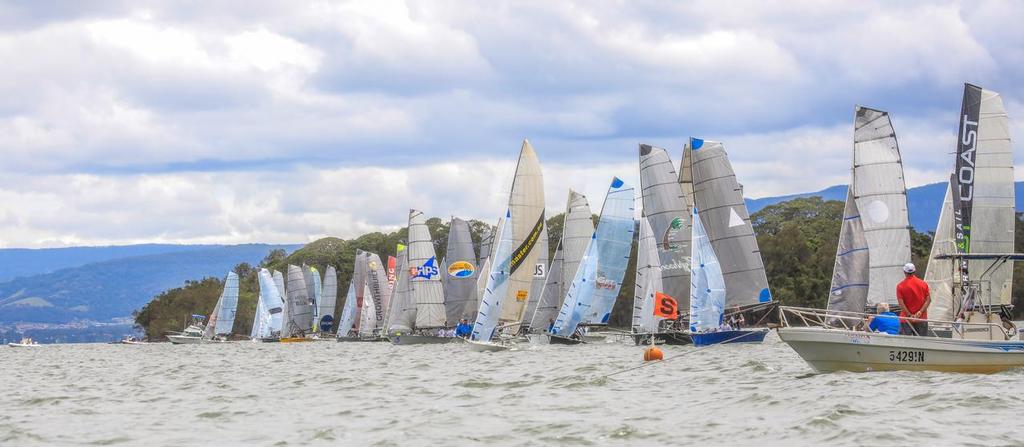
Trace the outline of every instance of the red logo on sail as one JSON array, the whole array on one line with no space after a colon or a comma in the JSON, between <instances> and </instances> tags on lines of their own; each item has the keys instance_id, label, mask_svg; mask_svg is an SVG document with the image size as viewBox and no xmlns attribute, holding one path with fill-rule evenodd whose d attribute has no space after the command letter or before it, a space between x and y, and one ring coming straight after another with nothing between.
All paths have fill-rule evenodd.
<instances>
[{"instance_id":1,"label":"red logo on sail","mask_svg":"<svg viewBox=\"0 0 1024 447\"><path fill-rule=\"evenodd\" d=\"M655 297L654 315L662 317L666 319L678 319L678 304L675 299L668 295L660 292L656 292Z\"/></svg>"}]
</instances>

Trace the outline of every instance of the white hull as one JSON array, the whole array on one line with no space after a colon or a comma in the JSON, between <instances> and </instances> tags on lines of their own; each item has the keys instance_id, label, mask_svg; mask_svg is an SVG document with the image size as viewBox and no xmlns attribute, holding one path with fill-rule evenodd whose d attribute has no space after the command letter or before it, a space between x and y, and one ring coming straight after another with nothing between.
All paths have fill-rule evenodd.
<instances>
[{"instance_id":1,"label":"white hull","mask_svg":"<svg viewBox=\"0 0 1024 447\"><path fill-rule=\"evenodd\" d=\"M500 344L491 342L486 342L467 340L466 341L472 351L481 352L491 352L508 351L512 349L511 345Z\"/></svg>"},{"instance_id":2,"label":"white hull","mask_svg":"<svg viewBox=\"0 0 1024 447\"><path fill-rule=\"evenodd\" d=\"M1024 342L1018 340L1004 341L972 340L932 337L905 336L811 327L787 327L778 329L779 337L787 343L818 372L845 371L863 372L872 371L916 370L977 373L992 373L1024 366Z\"/></svg>"},{"instance_id":3,"label":"white hull","mask_svg":"<svg viewBox=\"0 0 1024 447\"><path fill-rule=\"evenodd\" d=\"M200 344L205 342L201 337L197 337L178 335L168 335L167 337L169 341L173 344Z\"/></svg>"},{"instance_id":4,"label":"white hull","mask_svg":"<svg viewBox=\"0 0 1024 447\"><path fill-rule=\"evenodd\" d=\"M38 347L41 345L35 343L31 344L19 343L8 343L9 348L10 347Z\"/></svg>"}]
</instances>

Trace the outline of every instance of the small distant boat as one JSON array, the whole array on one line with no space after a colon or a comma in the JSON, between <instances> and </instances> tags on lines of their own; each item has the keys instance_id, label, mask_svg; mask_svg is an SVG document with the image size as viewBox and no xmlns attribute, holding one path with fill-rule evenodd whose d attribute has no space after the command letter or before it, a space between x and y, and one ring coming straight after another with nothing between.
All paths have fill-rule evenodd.
<instances>
[{"instance_id":1,"label":"small distant boat","mask_svg":"<svg viewBox=\"0 0 1024 447\"><path fill-rule=\"evenodd\" d=\"M199 344L203 343L203 338L204 328L198 324L194 323L186 327L182 332L174 334L167 335L168 340L173 344ZM199 319L202 316L193 315L193 321L203 321Z\"/></svg>"},{"instance_id":2,"label":"small distant boat","mask_svg":"<svg viewBox=\"0 0 1024 447\"><path fill-rule=\"evenodd\" d=\"M211 342L222 342L227 341L227 336L231 333L236 313L239 290L239 276L233 271L228 273L223 290L208 321L204 315L192 315L192 322L181 332L167 335L168 340L174 344L199 344Z\"/></svg>"},{"instance_id":3,"label":"small distant boat","mask_svg":"<svg viewBox=\"0 0 1024 447\"><path fill-rule=\"evenodd\" d=\"M120 344L135 345L139 345L148 344L147 342L134 336L127 336L118 342Z\"/></svg>"},{"instance_id":4,"label":"small distant boat","mask_svg":"<svg viewBox=\"0 0 1024 447\"><path fill-rule=\"evenodd\" d=\"M31 338L27 337L23 337L20 342L16 343L12 342L7 344L10 347L36 347L41 346Z\"/></svg>"}]
</instances>

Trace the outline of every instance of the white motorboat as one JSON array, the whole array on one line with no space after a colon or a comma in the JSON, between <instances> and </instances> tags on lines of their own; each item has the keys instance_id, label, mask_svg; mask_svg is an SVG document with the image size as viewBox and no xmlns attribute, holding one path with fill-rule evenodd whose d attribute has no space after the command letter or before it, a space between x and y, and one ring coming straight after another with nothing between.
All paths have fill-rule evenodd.
<instances>
[{"instance_id":1,"label":"white motorboat","mask_svg":"<svg viewBox=\"0 0 1024 447\"><path fill-rule=\"evenodd\" d=\"M23 337L20 342L14 343L15 342L8 343L8 347L39 347L40 345L31 338L27 337Z\"/></svg>"},{"instance_id":2,"label":"white motorboat","mask_svg":"<svg viewBox=\"0 0 1024 447\"><path fill-rule=\"evenodd\" d=\"M169 341L174 344L200 344L204 342L203 337L204 328L201 327L195 324L191 324L182 332L176 334L166 335Z\"/></svg>"}]
</instances>

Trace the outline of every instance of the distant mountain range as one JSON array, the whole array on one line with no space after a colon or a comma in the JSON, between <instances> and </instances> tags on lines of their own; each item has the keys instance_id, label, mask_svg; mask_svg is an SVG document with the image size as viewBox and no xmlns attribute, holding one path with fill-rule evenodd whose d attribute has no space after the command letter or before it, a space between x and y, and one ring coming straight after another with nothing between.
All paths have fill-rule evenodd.
<instances>
[{"instance_id":1,"label":"distant mountain range","mask_svg":"<svg viewBox=\"0 0 1024 447\"><path fill-rule=\"evenodd\" d=\"M47 273L66 268L82 266L87 264L129 257L214 249L224 247L220 245L186 245L164 244L139 244L120 246L90 246L59 248L31 249L0 249L0 282L23 276L28 276Z\"/></svg>"},{"instance_id":2,"label":"distant mountain range","mask_svg":"<svg viewBox=\"0 0 1024 447\"><path fill-rule=\"evenodd\" d=\"M935 183L908 189L908 205L911 225L919 232L925 232L934 231L940 212L945 193L946 183ZM745 199L748 210L751 214L771 205L798 198L819 196L826 200L834 200L845 201L847 193L847 185L837 185L815 192L804 193L782 196L753 199ZM1015 207L1018 212L1024 211L1024 182L1015 182Z\"/></svg>"},{"instance_id":3,"label":"distant mountain range","mask_svg":"<svg viewBox=\"0 0 1024 447\"><path fill-rule=\"evenodd\" d=\"M183 285L185 281L211 276L221 277L239 263L258 264L271 250L280 248L290 252L302 246L288 245L247 244L224 246L175 246L114 247L106 253L102 247L91 247L81 252L73 249L56 249L50 253L31 252L26 255L41 269L45 270L90 258L107 260L58 269L45 273L19 277L0 283L0 323L28 322L57 324L80 320L107 321L128 316L162 291ZM16 266L22 250L0 250L0 270ZM64 250L81 256L71 260L58 261L57 257ZM111 259L120 254L130 255Z\"/></svg>"}]
</instances>

